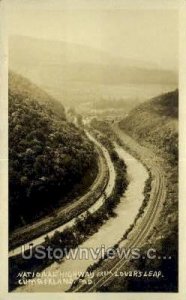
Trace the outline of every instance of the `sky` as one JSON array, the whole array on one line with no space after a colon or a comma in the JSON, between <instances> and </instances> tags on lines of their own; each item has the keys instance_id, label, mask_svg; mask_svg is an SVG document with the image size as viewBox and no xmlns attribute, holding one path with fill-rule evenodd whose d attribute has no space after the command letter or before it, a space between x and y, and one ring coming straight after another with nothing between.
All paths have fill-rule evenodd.
<instances>
[{"instance_id":1,"label":"sky","mask_svg":"<svg viewBox=\"0 0 186 300\"><path fill-rule=\"evenodd\" d=\"M10 0L8 8L8 29L10 35L21 35L47 39L60 40L68 42L81 44L106 51L114 56L118 56L124 58L129 58L134 60L147 61L156 65L159 67L173 70L177 70L178 56L178 11L169 6L175 3L173 0L168 0L169 4L168 6L162 6L162 3L167 3L167 0L155 1L156 5L149 5L150 1L139 0L137 4L141 3L141 6L134 5L136 1L131 1L132 5L125 1L117 0L113 1L109 0L92 0L88 1L80 0L73 0L69 1L61 0Z\"/></svg>"}]
</instances>

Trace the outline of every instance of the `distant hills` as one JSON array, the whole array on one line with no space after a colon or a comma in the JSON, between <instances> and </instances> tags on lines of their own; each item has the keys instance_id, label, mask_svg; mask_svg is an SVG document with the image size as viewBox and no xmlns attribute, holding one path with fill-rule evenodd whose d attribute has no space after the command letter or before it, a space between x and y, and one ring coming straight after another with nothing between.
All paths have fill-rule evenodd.
<instances>
[{"instance_id":1,"label":"distant hills","mask_svg":"<svg viewBox=\"0 0 186 300\"><path fill-rule=\"evenodd\" d=\"M9 60L10 68L30 79L34 82L43 87L59 98L62 90L67 92L73 88L78 95L82 93L84 84L93 86L98 84L107 85L121 85L129 83L140 84L157 84L168 85L177 84L177 74L171 71L159 69L155 66L147 63L118 58L116 52L116 58L105 52L85 46L61 41L56 41L44 40L27 37L15 36L9 38Z\"/></svg>"}]
</instances>

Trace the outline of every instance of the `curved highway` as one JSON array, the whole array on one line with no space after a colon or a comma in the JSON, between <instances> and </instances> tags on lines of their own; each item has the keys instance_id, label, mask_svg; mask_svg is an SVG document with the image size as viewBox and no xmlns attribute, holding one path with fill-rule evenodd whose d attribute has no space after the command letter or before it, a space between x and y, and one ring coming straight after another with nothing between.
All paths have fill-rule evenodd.
<instances>
[{"instance_id":1,"label":"curved highway","mask_svg":"<svg viewBox=\"0 0 186 300\"><path fill-rule=\"evenodd\" d=\"M136 149L138 155L146 166L150 169L151 174L152 178L152 185L150 197L146 210L142 217L138 221L133 231L129 234L129 238L125 241L120 243L120 248L124 243L126 248L133 248L142 246L144 242L148 239L149 235L152 231L159 215L159 213L165 200L166 192L166 188L165 177L163 172L161 168L161 161L158 161L157 159L150 150L143 147L138 144L118 128L115 128L116 132L119 136L124 144L133 151ZM115 273L119 271L127 264L127 259L117 257L109 261L108 260L103 263L99 270L94 270L95 273L99 271L106 272L107 275L103 277L95 276L91 285L82 284L78 284L77 287L71 289L74 292L94 292L104 286L108 285L113 281L115 277Z\"/></svg>"},{"instance_id":2,"label":"curved highway","mask_svg":"<svg viewBox=\"0 0 186 300\"><path fill-rule=\"evenodd\" d=\"M109 197L114 187L115 181L115 172L114 167L111 160L108 152L104 146L100 143L92 136L87 132L89 139L93 141L99 150L100 158L100 164L99 168L101 173L93 184L93 185L90 189L87 194L86 194L75 202L71 204L66 208L62 210L62 214L69 214L79 207L93 195L93 191L97 189L102 182L101 191L102 192L95 196L97 200L91 205L78 215L76 215L69 221L64 224L57 226L53 229L49 228L49 230L40 236L22 244L9 252L9 257L21 254L21 248L28 249L30 244L33 246L39 245L45 241L46 234L49 238L54 234L56 230L61 231L74 225L75 221L78 216L83 216L87 209L88 209L90 213L94 213L103 203L105 200L105 196ZM108 179L105 183L106 171ZM50 222L50 219L46 221ZM104 195L102 194L104 190Z\"/></svg>"}]
</instances>

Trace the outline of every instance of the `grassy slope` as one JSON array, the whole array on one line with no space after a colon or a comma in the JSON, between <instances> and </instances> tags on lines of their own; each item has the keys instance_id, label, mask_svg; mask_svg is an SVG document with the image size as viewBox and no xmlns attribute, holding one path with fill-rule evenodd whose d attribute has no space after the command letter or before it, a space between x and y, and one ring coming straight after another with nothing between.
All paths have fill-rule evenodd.
<instances>
[{"instance_id":1,"label":"grassy slope","mask_svg":"<svg viewBox=\"0 0 186 300\"><path fill-rule=\"evenodd\" d=\"M156 150L162 154L167 156L174 166L178 158L178 91L174 91L155 98L148 102L142 104L133 110L131 112L124 120L120 122L120 127L124 129L126 133L127 133L136 139L140 143L148 145L148 147L156 148Z\"/></svg>"},{"instance_id":2,"label":"grassy slope","mask_svg":"<svg viewBox=\"0 0 186 300\"><path fill-rule=\"evenodd\" d=\"M93 181L97 173L96 156L96 152L92 143L88 140L83 131L78 129L71 123L67 122L65 115L63 106L37 87L24 78L10 72L9 81L9 156L10 214L10 231L16 228L34 221L53 211L53 208L63 205L84 191Z\"/></svg>"}]
</instances>

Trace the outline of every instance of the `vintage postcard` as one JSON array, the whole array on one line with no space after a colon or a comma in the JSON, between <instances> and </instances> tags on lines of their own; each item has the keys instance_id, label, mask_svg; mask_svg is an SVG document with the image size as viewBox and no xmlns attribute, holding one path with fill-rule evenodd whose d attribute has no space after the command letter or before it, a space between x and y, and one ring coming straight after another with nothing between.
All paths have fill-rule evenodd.
<instances>
[{"instance_id":1,"label":"vintage postcard","mask_svg":"<svg viewBox=\"0 0 186 300\"><path fill-rule=\"evenodd\" d=\"M183 299L182 264L183 256L180 252L184 239L180 230L179 216L184 212L181 202L183 195L184 137L183 126L185 117L183 101L184 95L184 36L184 15L186 3L177 1L110 1L25 0L1 1L1 79L2 147L1 151L2 219L3 285L5 299L54 297L76 298L89 292L90 297L103 298L113 296L119 299L142 299L151 297L155 299Z\"/></svg>"}]
</instances>

